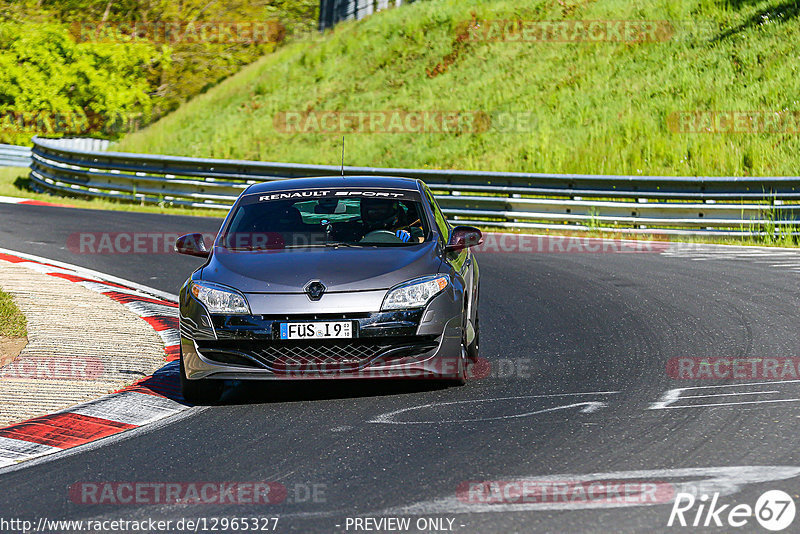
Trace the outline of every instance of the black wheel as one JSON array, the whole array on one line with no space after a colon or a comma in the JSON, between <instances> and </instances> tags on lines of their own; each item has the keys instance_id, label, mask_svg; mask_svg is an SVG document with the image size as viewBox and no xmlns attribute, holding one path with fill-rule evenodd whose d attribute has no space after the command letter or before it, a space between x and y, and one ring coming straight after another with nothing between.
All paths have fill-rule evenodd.
<instances>
[{"instance_id":1,"label":"black wheel","mask_svg":"<svg viewBox=\"0 0 800 534\"><path fill-rule=\"evenodd\" d=\"M179 369L180 382L183 398L188 402L195 404L212 404L218 401L222 393L223 387L223 381L207 379L192 380L186 379L185 369L182 355L181 353Z\"/></svg>"},{"instance_id":2,"label":"black wheel","mask_svg":"<svg viewBox=\"0 0 800 534\"><path fill-rule=\"evenodd\" d=\"M466 332L465 329L462 338L458 363L458 372L457 376L447 381L450 386L461 386L467 383L468 368L468 364L466 338Z\"/></svg>"},{"instance_id":3,"label":"black wheel","mask_svg":"<svg viewBox=\"0 0 800 534\"><path fill-rule=\"evenodd\" d=\"M467 357L473 362L477 361L479 354L479 335L480 331L479 326L479 287L475 293L472 305L475 311L475 318L473 326L474 330L474 337L471 343L467 347Z\"/></svg>"},{"instance_id":4,"label":"black wheel","mask_svg":"<svg viewBox=\"0 0 800 534\"><path fill-rule=\"evenodd\" d=\"M479 336L480 332L479 327L479 317L477 311L476 312L474 327L474 331L475 335L472 342L466 347L467 355L473 362L477 360L479 355Z\"/></svg>"},{"instance_id":5,"label":"black wheel","mask_svg":"<svg viewBox=\"0 0 800 534\"><path fill-rule=\"evenodd\" d=\"M468 367L468 362L467 357L466 348L462 344L462 348L461 355L459 365L459 377L453 380L453 386L461 386L465 385L467 381Z\"/></svg>"}]
</instances>

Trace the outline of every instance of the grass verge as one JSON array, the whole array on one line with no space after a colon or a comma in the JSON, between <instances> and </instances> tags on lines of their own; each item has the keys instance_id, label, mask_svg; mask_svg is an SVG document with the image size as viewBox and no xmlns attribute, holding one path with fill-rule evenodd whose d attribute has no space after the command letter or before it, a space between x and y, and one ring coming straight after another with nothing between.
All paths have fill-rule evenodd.
<instances>
[{"instance_id":1,"label":"grass verge","mask_svg":"<svg viewBox=\"0 0 800 534\"><path fill-rule=\"evenodd\" d=\"M20 311L14 303L10 295L0 290L0 338L19 338L27 336L27 322L25 317Z\"/></svg>"}]
</instances>

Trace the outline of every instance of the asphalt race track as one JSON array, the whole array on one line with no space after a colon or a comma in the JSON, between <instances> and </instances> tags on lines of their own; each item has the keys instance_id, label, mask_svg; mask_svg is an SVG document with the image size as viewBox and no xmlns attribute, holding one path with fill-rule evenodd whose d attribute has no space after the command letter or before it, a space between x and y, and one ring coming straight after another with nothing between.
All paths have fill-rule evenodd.
<instances>
[{"instance_id":1,"label":"asphalt race track","mask_svg":"<svg viewBox=\"0 0 800 534\"><path fill-rule=\"evenodd\" d=\"M160 519L280 516L276 532L355 532L353 517L400 517L453 519L452 531L470 533L547 532L764 532L752 516L744 527L667 527L672 503L609 500L484 504L456 492L467 481L586 480L655 482L669 488L694 487L710 495L720 491L719 504L754 504L763 492L779 488L797 499L800 491L800 381L678 380L667 375L668 360L686 357L766 358L799 356L800 273L777 262L669 256L662 254L481 253L481 355L493 365L491 375L460 388L443 388L428 384L345 383L234 386L227 391L222 405L196 408L187 416L106 444L0 474L0 514L4 517L66 519ZM171 254L75 254L66 246L69 235L78 232L216 232L219 221L211 219L0 204L0 247L73 263L174 293L200 260ZM272 505L211 504L107 505L79 504L71 500L67 489L77 482L275 481L288 488L286 501ZM693 522L697 506L685 517Z\"/></svg>"}]
</instances>

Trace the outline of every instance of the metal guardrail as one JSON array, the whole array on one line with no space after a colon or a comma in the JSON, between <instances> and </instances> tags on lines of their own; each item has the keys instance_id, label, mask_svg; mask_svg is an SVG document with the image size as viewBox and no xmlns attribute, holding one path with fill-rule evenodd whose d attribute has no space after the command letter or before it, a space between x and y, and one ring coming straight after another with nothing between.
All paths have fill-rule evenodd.
<instances>
[{"instance_id":1,"label":"metal guardrail","mask_svg":"<svg viewBox=\"0 0 800 534\"><path fill-rule=\"evenodd\" d=\"M688 234L711 233L745 234L800 224L800 204L788 203L800 200L800 177L669 177L580 175L359 167L344 167L344 175L399 176L423 179L434 191L446 216L459 223L502 228L572 229L576 230L603 229L626 232ZM228 209L242 191L252 183L298 177L339 175L342 168L335 166L209 159L85 150L66 148L67 141L34 137L30 179L36 187L53 193L108 198L128 201L220 209Z\"/></svg>"},{"instance_id":2,"label":"metal guardrail","mask_svg":"<svg viewBox=\"0 0 800 534\"><path fill-rule=\"evenodd\" d=\"M31 166L31 147L4 144L0 144L0 166L27 167ZM61 148L91 151L105 151L108 147L110 142L108 140L89 138L65 138L63 139L51 139L49 142L57 143Z\"/></svg>"},{"instance_id":3,"label":"metal guardrail","mask_svg":"<svg viewBox=\"0 0 800 534\"><path fill-rule=\"evenodd\" d=\"M28 147L4 144L0 144L0 166L9 167L26 167L30 165L31 161L31 148Z\"/></svg>"},{"instance_id":4,"label":"metal guardrail","mask_svg":"<svg viewBox=\"0 0 800 534\"><path fill-rule=\"evenodd\" d=\"M61 138L57 139L50 139L49 142L53 143L63 149L72 149L84 151L103 151L107 150L110 144L110 140L91 138Z\"/></svg>"}]
</instances>

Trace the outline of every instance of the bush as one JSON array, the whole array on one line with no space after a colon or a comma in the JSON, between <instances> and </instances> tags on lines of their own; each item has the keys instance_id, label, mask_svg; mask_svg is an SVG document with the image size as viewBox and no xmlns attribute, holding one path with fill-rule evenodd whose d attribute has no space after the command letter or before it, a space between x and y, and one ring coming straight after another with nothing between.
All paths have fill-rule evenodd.
<instances>
[{"instance_id":1,"label":"bush","mask_svg":"<svg viewBox=\"0 0 800 534\"><path fill-rule=\"evenodd\" d=\"M0 25L0 142L15 144L28 144L33 133L71 135L103 134L112 137L125 129L124 119L136 116L148 117L153 104L151 94L153 68L166 60L165 53L149 43L110 44L104 43L75 43L64 26L47 23L6 23Z\"/></svg>"},{"instance_id":2,"label":"bush","mask_svg":"<svg viewBox=\"0 0 800 534\"><path fill-rule=\"evenodd\" d=\"M183 102L203 92L281 44L283 38L315 31L318 9L317 0L254 0L247 2L235 0L183 0L179 3L168 0L137 1L132 0L0 0L0 142L28 145L31 135L88 135L114 138L145 125L175 109ZM273 43L165 43L136 39L124 43L82 39L79 23L95 23L99 21L126 23L141 21L182 22L194 21L279 22L284 30Z\"/></svg>"}]
</instances>

